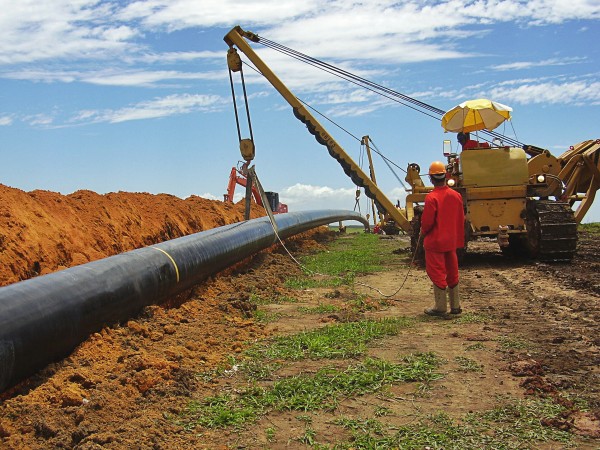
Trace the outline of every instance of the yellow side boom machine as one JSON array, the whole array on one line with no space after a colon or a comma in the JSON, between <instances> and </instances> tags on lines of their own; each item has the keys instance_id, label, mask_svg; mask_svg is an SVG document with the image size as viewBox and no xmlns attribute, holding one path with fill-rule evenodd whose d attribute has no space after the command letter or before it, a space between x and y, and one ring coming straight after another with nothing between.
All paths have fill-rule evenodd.
<instances>
[{"instance_id":1,"label":"yellow side boom machine","mask_svg":"<svg viewBox=\"0 0 600 450\"><path fill-rule=\"evenodd\" d=\"M447 154L447 183L462 195L465 211L465 242L484 236L496 239L503 252L509 254L525 254L541 260L568 261L574 256L577 243L577 228L590 206L600 185L600 140L589 140L574 146L557 159L549 151L530 146L521 148L505 146L499 143L490 148L464 150L459 154ZM230 71L236 72L241 69L241 59L237 51L241 51L291 106L294 114L339 163L355 184L364 189L366 195L373 200L380 214L384 215L388 229L402 230L411 235L412 251L418 253L420 218L426 194L433 189L422 183L419 164L408 164L406 179L411 188L406 200L406 208L401 209L392 203L376 184L353 160L321 124L261 59L246 41L259 42L260 37L237 26L223 38L229 46L227 58ZM240 141L242 152L249 143ZM578 208L573 212L574 203L579 203Z\"/></svg>"}]
</instances>

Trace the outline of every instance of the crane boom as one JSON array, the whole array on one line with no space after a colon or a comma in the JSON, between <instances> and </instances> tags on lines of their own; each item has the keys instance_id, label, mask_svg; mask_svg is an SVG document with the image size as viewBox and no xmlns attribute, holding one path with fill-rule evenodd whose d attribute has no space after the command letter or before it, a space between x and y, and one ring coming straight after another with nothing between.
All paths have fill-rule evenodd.
<instances>
[{"instance_id":1,"label":"crane boom","mask_svg":"<svg viewBox=\"0 0 600 450\"><path fill-rule=\"evenodd\" d=\"M327 147L329 154L339 162L345 172L357 186L364 188L366 196L374 200L379 212L386 212L405 232L410 232L411 228L410 222L402 213L348 154L341 146L326 130L323 126L285 85L256 53L245 40L256 42L258 38L255 34L244 30L237 25L224 37L224 41L229 45L228 60L230 70L236 71L237 66L231 62L235 60L236 46L255 66L270 83L291 106L294 114L300 121L304 123L309 131L319 143Z\"/></svg>"}]
</instances>

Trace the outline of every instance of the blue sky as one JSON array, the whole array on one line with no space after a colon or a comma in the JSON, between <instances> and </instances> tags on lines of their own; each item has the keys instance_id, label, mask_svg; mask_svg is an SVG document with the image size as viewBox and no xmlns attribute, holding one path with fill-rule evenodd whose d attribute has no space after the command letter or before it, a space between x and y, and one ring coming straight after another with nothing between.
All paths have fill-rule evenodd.
<instances>
[{"instance_id":1,"label":"blue sky","mask_svg":"<svg viewBox=\"0 0 600 450\"><path fill-rule=\"evenodd\" d=\"M101 193L120 191L166 193L185 198L192 194L222 200L230 170L240 158L227 69L224 36L235 24L301 52L326 61L444 110L471 98L487 97L513 107L513 121L496 129L520 141L546 148L557 156L576 143L600 136L600 0L371 1L221 0L162 0L128 1L55 0L48 2L22 0L0 0L0 143L2 154L0 183L27 191L42 189L67 194L83 188ZM252 45L275 72L296 95L354 135L324 122L329 131L356 160L360 160L360 144L353 136L369 135L382 153L403 169L411 161L427 167L432 160L442 159L443 139L455 140L455 134L445 134L438 121L258 45ZM320 208L353 209L355 188L339 166L294 117L288 105L262 78L245 68L256 151L255 168L266 190L278 191L291 210ZM378 183L393 201L404 198L404 191L382 160L375 158ZM584 221L600 221L600 199ZM368 210L363 196L361 212Z\"/></svg>"}]
</instances>

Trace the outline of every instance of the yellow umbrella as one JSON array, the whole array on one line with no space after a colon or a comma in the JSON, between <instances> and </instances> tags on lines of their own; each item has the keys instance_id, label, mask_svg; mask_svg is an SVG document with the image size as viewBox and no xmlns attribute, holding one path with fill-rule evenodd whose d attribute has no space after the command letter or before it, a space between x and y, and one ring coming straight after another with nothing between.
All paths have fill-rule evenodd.
<instances>
[{"instance_id":1,"label":"yellow umbrella","mask_svg":"<svg viewBox=\"0 0 600 450\"><path fill-rule=\"evenodd\" d=\"M503 122L510 119L512 108L494 101L486 99L477 99L463 102L444 114L441 124L445 131L456 132L468 132L486 129L491 131Z\"/></svg>"}]
</instances>

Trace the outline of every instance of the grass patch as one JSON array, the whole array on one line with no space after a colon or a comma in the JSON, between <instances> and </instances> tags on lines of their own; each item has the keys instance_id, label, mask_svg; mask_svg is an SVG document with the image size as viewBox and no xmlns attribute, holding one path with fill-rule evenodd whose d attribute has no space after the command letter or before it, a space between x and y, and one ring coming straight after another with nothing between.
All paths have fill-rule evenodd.
<instances>
[{"instance_id":1,"label":"grass patch","mask_svg":"<svg viewBox=\"0 0 600 450\"><path fill-rule=\"evenodd\" d=\"M315 441L316 433L312 428L308 427L307 427L303 435L298 438L298 441L304 444L313 446L316 442Z\"/></svg>"},{"instance_id":2,"label":"grass patch","mask_svg":"<svg viewBox=\"0 0 600 450\"><path fill-rule=\"evenodd\" d=\"M459 370L463 372L482 372L483 366L478 363L474 360L466 357L458 356L455 357L455 361L459 366Z\"/></svg>"},{"instance_id":3,"label":"grass patch","mask_svg":"<svg viewBox=\"0 0 600 450\"><path fill-rule=\"evenodd\" d=\"M452 324L482 324L490 322L491 319L490 316L483 314L478 314L467 312L456 318L452 320Z\"/></svg>"},{"instance_id":4,"label":"grass patch","mask_svg":"<svg viewBox=\"0 0 600 450\"><path fill-rule=\"evenodd\" d=\"M333 287L351 284L357 274L372 273L378 271L388 270L383 264L385 260L385 255L381 253L378 236L371 234L357 233L343 239L338 239L329 245L327 251L301 258L301 262L307 271L307 277L294 277L286 281L286 286L290 288L299 289L322 287ZM309 276L314 273L326 276L318 278Z\"/></svg>"},{"instance_id":5,"label":"grass patch","mask_svg":"<svg viewBox=\"0 0 600 450\"><path fill-rule=\"evenodd\" d=\"M542 425L547 420L559 418L564 408L547 400L509 400L501 406L483 413L469 414L460 421L453 420L445 414L438 414L410 425L394 428L388 426L377 420L371 419L340 419L335 422L350 431L352 435L352 442L342 443L329 447L331 449L376 449L397 448L409 450L436 449L480 449L485 448L502 450L528 448L537 448L538 444L544 442L560 442L563 449L569 447L572 437L570 433Z\"/></svg>"},{"instance_id":6,"label":"grass patch","mask_svg":"<svg viewBox=\"0 0 600 450\"><path fill-rule=\"evenodd\" d=\"M595 234L600 234L600 222L593 222L595 223L590 223L580 224L579 227L580 230L588 232Z\"/></svg>"},{"instance_id":7,"label":"grass patch","mask_svg":"<svg viewBox=\"0 0 600 450\"><path fill-rule=\"evenodd\" d=\"M272 313L257 309L257 310L253 311L252 315L256 321L263 324L275 322L281 318L281 314L277 313Z\"/></svg>"},{"instance_id":8,"label":"grass patch","mask_svg":"<svg viewBox=\"0 0 600 450\"><path fill-rule=\"evenodd\" d=\"M275 439L275 431L276 431L274 427L269 427L265 429L265 437L268 442L273 442Z\"/></svg>"},{"instance_id":9,"label":"grass patch","mask_svg":"<svg viewBox=\"0 0 600 450\"><path fill-rule=\"evenodd\" d=\"M468 351L482 350L486 348L484 343L482 342L477 342L473 344L466 347L465 350Z\"/></svg>"},{"instance_id":10,"label":"grass patch","mask_svg":"<svg viewBox=\"0 0 600 450\"><path fill-rule=\"evenodd\" d=\"M286 336L275 338L268 347L263 344L253 347L246 352L247 356L265 360L283 359L288 360L298 360L306 358L319 359L349 358L361 355L366 351L366 345L373 340L387 336L392 336L398 334L399 330L413 325L414 320L409 318L391 318L383 320L369 320L332 325L290 336Z\"/></svg>"},{"instance_id":11,"label":"grass patch","mask_svg":"<svg viewBox=\"0 0 600 450\"><path fill-rule=\"evenodd\" d=\"M298 310L299 312L309 314L321 314L338 312L341 308L335 305L327 304L320 304L315 307L299 307Z\"/></svg>"},{"instance_id":12,"label":"grass patch","mask_svg":"<svg viewBox=\"0 0 600 450\"><path fill-rule=\"evenodd\" d=\"M187 431L199 426L210 428L234 427L239 428L271 410L306 411L336 408L340 399L352 395L361 395L377 391L393 383L402 382L417 382L428 383L443 376L435 372L440 363L438 359L432 352L407 356L400 364L369 358L359 365L342 370L327 367L319 370L313 375L299 375L283 379L266 388L255 386L239 391L234 394L228 393L189 403L181 418L180 423Z\"/></svg>"},{"instance_id":13,"label":"grass patch","mask_svg":"<svg viewBox=\"0 0 600 450\"><path fill-rule=\"evenodd\" d=\"M282 363L278 362L267 363L259 360L253 359L248 359L238 365L238 369L250 380L263 380L270 379L275 372L282 367Z\"/></svg>"},{"instance_id":14,"label":"grass patch","mask_svg":"<svg viewBox=\"0 0 600 450\"><path fill-rule=\"evenodd\" d=\"M298 303L298 299L297 298L285 295L281 295L277 297L275 303L281 304L282 303Z\"/></svg>"},{"instance_id":15,"label":"grass patch","mask_svg":"<svg viewBox=\"0 0 600 450\"><path fill-rule=\"evenodd\" d=\"M260 296L259 294L251 293L248 300L251 303L258 306L263 305L271 304L273 300Z\"/></svg>"},{"instance_id":16,"label":"grass patch","mask_svg":"<svg viewBox=\"0 0 600 450\"><path fill-rule=\"evenodd\" d=\"M354 311L361 311L359 312L379 310L383 306L387 304L385 299L381 299L375 300L368 296L363 294L357 294L356 298L349 301L348 304Z\"/></svg>"},{"instance_id":17,"label":"grass patch","mask_svg":"<svg viewBox=\"0 0 600 450\"><path fill-rule=\"evenodd\" d=\"M360 233L364 234L365 233L364 228L364 226L360 225L347 225L346 224L345 229L346 227L345 234L353 234ZM334 226L330 225L328 230L335 232L339 232L339 226Z\"/></svg>"},{"instance_id":18,"label":"grass patch","mask_svg":"<svg viewBox=\"0 0 600 450\"><path fill-rule=\"evenodd\" d=\"M503 335L505 336L500 336L496 339L499 343L500 349L504 350L519 349L525 349L530 346L524 341L517 338L510 337Z\"/></svg>"}]
</instances>

